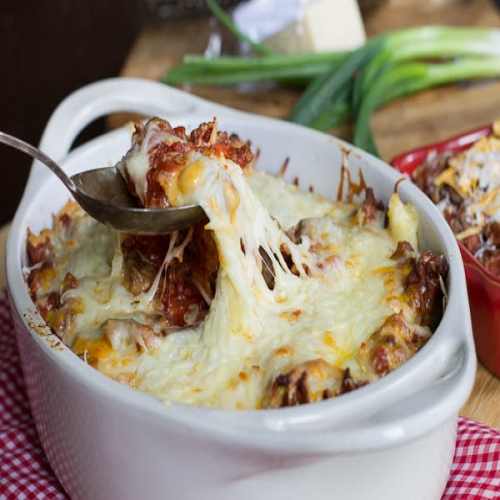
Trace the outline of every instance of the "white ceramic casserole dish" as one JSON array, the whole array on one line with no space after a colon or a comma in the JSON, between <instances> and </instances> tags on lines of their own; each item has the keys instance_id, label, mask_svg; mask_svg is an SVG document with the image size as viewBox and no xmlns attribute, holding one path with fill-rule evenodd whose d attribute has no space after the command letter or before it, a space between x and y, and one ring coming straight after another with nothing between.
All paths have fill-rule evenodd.
<instances>
[{"instance_id":1,"label":"white ceramic casserole dish","mask_svg":"<svg viewBox=\"0 0 500 500\"><path fill-rule=\"evenodd\" d=\"M403 366L380 381L337 398L314 404L276 410L242 411L204 409L174 404L167 408L151 397L106 378L83 362L50 333L31 302L23 278L27 227L36 232L51 224L52 216L68 198L68 191L45 167L34 164L21 202L13 222L7 245L7 279L25 381L37 429L52 467L68 494L75 499L148 499L165 498L188 499L277 499L330 498L439 499L445 487L454 453L457 416L473 385L476 363L463 266L455 238L431 202L411 182L402 182L397 189L403 201L412 201L420 214L419 238L421 247L443 253L449 262L448 303L439 328L423 349ZM286 157L290 157L287 178L299 177L302 185L335 198L343 161L356 179L359 168L379 199L386 202L402 175L383 162L335 138L285 122L228 109L158 83L135 79L110 79L90 85L69 96L53 113L39 146L62 164L69 174L117 162L130 145L130 129L115 130L68 153L74 139L85 126L98 117L115 111L133 111L148 115L158 115L189 129L216 116L221 130L234 131L260 150L259 168L277 173Z\"/></svg>"}]
</instances>

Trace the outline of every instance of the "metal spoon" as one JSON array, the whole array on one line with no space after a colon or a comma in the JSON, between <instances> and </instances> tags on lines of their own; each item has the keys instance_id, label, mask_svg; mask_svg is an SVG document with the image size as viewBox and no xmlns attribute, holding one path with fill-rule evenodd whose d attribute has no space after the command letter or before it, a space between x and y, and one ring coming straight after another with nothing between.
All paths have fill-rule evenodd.
<instances>
[{"instance_id":1,"label":"metal spoon","mask_svg":"<svg viewBox=\"0 0 500 500\"><path fill-rule=\"evenodd\" d=\"M39 149L13 136L0 132L0 142L15 148L27 154L43 163L62 181L82 208L91 216L100 222L110 226L121 232L136 234L161 234L186 227L202 220L206 216L202 208L197 205L153 209L139 207L136 200L128 190L124 179L115 167L109 167L86 171L69 177L58 164Z\"/></svg>"}]
</instances>

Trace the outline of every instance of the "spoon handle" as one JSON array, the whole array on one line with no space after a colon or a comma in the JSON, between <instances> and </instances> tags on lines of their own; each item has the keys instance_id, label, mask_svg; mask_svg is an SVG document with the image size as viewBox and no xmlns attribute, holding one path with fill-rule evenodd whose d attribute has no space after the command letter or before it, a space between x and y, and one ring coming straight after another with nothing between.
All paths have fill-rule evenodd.
<instances>
[{"instance_id":1,"label":"spoon handle","mask_svg":"<svg viewBox=\"0 0 500 500\"><path fill-rule=\"evenodd\" d=\"M44 164L61 180L72 193L75 193L76 189L75 185L71 178L67 175L57 163L40 150L20 139L0 131L0 143L10 146L21 151Z\"/></svg>"}]
</instances>

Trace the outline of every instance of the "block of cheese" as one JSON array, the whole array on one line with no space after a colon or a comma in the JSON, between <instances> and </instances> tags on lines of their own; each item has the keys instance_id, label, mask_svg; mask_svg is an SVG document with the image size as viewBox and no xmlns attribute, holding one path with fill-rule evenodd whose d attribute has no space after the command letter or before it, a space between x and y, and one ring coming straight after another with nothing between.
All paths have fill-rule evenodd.
<instances>
[{"instance_id":1,"label":"block of cheese","mask_svg":"<svg viewBox=\"0 0 500 500\"><path fill-rule=\"evenodd\" d=\"M289 24L281 31L264 40L264 43L280 53L310 52L343 51L359 48L366 40L365 29L357 0L305 0L300 18Z\"/></svg>"}]
</instances>

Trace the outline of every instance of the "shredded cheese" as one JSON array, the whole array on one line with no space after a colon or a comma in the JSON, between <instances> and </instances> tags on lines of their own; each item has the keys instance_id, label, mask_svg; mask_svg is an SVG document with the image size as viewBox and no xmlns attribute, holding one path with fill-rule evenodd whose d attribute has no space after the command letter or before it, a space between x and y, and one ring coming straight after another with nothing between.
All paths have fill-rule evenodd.
<instances>
[{"instance_id":1,"label":"shredded cheese","mask_svg":"<svg viewBox=\"0 0 500 500\"><path fill-rule=\"evenodd\" d=\"M84 309L76 315L72 333L64 339L78 354L105 374L156 396L163 401L224 408L260 408L266 400L266 392L280 375L304 363L318 392L325 374L350 373L353 377L371 382L379 377L363 356L364 348L372 336L388 318L411 308L404 296L403 276L393 255L400 241L408 241L417 252L418 215L414 208L401 202L397 194L391 197L388 228L384 227L383 218L352 225L352 219L359 207L356 203L329 200L252 168L245 169L223 156L192 151L185 154L182 169L161 178L166 195L172 205L200 204L209 218L205 230L212 232L219 260L216 291L213 298L207 297L208 313L201 323L170 331L161 318L155 319L154 298L160 286L162 272L176 259L180 259L192 236L180 242L173 238L157 277L148 290L134 295L123 284L124 261L117 234L79 212L65 236L53 231L55 276L50 279L49 292L60 290L62 277L71 272L79 284L70 291L70 298L80 300ZM120 164L134 184L136 193L143 199L147 190L149 163L148 150L154 142L179 140L152 128L141 145L134 145ZM430 328L414 327L424 337L431 335ZM294 238L290 232L299 226L300 238ZM266 280L264 269L272 276L272 285ZM328 381L327 387L330 391L338 382Z\"/></svg>"}]
</instances>

